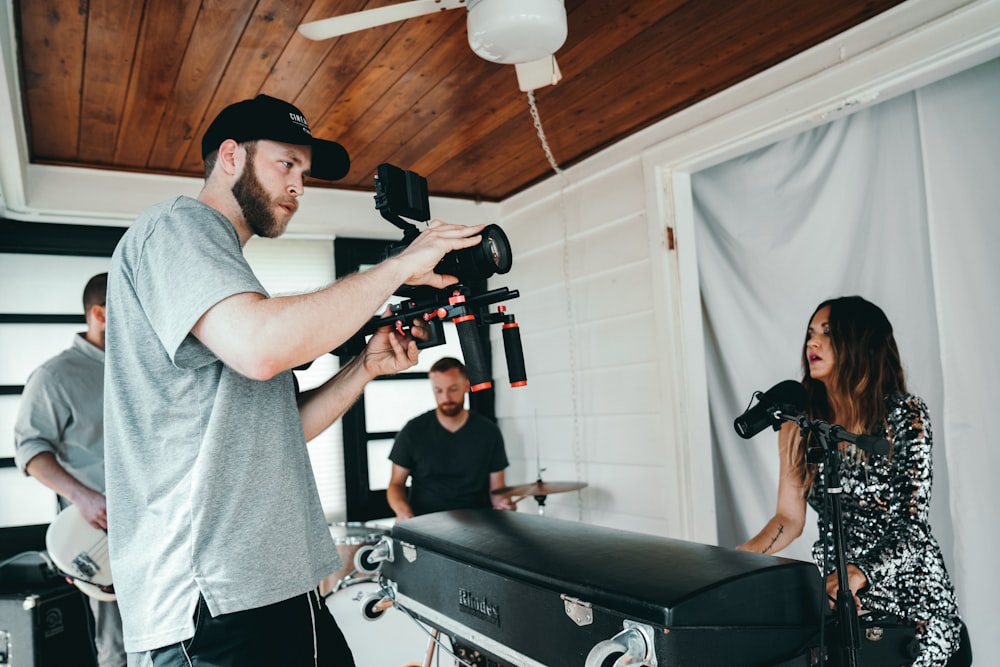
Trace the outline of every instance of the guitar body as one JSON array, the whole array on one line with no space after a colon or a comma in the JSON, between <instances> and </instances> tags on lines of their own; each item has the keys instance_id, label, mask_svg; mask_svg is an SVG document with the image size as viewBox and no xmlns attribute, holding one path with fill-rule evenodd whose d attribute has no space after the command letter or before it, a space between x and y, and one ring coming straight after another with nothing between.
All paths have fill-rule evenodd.
<instances>
[{"instance_id":1,"label":"guitar body","mask_svg":"<svg viewBox=\"0 0 1000 667\"><path fill-rule=\"evenodd\" d=\"M103 601L114 601L115 597L112 587L112 579L106 532L93 526L85 520L76 506L71 505L59 512L48 528L46 534L46 548L50 558L56 567L65 575L71 579L73 584L90 597Z\"/></svg>"}]
</instances>

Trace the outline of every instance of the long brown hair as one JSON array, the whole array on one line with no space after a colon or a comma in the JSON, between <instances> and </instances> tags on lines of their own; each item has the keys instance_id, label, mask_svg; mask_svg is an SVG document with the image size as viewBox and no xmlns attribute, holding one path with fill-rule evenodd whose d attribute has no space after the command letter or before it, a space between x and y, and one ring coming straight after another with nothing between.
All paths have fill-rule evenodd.
<instances>
[{"instance_id":1,"label":"long brown hair","mask_svg":"<svg viewBox=\"0 0 1000 667\"><path fill-rule=\"evenodd\" d=\"M881 308L859 296L846 296L827 300L817 306L809 321L823 308L829 306L829 331L835 359L830 382L847 399L846 414L836 414L837 422L849 428L854 425L861 425L865 433L874 433L885 423L887 417L885 399L890 394L906 392L904 373L891 324ZM827 385L822 381L812 379L809 370L807 332L802 349L803 384L808 394L808 413L811 419L828 420L832 417ZM792 454L796 467L801 470L803 480L811 476L805 465L805 442L799 438Z\"/></svg>"}]
</instances>

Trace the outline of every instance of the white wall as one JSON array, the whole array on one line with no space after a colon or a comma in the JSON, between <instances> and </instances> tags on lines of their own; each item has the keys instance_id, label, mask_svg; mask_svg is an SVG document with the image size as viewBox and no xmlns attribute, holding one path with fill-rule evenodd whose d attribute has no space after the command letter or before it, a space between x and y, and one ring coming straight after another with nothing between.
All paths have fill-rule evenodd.
<instances>
[{"instance_id":1,"label":"white wall","mask_svg":"<svg viewBox=\"0 0 1000 667\"><path fill-rule=\"evenodd\" d=\"M503 225L514 249L514 269L501 282L520 291L521 296L508 307L519 319L529 385L509 391L498 381L497 411L513 464L507 474L508 483L533 482L541 464L545 481L585 481L590 485L583 492L549 496L546 514L657 534L685 533L675 505L682 467L675 441L667 435L676 419L674 388L660 373L672 335L661 326L657 310L663 307L656 286L661 282L646 233L645 195L640 162L632 159L591 182L570 185L552 197L524 198L524 204L504 211ZM495 369L503 369L502 346L496 345ZM521 504L522 511L537 509L532 499Z\"/></svg>"}]
</instances>

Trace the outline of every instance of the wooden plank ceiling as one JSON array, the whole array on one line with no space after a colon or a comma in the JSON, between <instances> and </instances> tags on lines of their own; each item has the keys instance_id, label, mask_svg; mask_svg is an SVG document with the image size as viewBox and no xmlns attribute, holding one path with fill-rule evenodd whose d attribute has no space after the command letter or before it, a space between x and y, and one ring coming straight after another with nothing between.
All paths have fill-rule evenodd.
<instances>
[{"instance_id":1,"label":"wooden plank ceiling","mask_svg":"<svg viewBox=\"0 0 1000 667\"><path fill-rule=\"evenodd\" d=\"M471 52L466 40L464 10L446 11L321 42L308 41L295 30L303 22L393 3L374 0L15 0L24 108L32 162L201 177L200 138L214 115L227 104L262 92L290 100L304 111L317 137L338 139L352 153L352 172L335 187L370 190L377 165L386 161L427 176L432 194L499 201L551 175L523 92L519 92L513 67L488 63ZM627 136L895 6L903 0L566 0L569 37L556 56L565 79L558 85L536 91L538 108L551 150L564 168Z\"/></svg>"}]
</instances>

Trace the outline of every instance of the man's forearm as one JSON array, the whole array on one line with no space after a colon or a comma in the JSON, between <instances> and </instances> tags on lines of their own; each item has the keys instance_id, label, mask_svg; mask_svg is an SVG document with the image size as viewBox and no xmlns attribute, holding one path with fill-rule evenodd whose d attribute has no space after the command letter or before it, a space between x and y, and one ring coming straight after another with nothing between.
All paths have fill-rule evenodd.
<instances>
[{"instance_id":1,"label":"man's forearm","mask_svg":"<svg viewBox=\"0 0 1000 667\"><path fill-rule=\"evenodd\" d=\"M306 439L308 441L320 434L344 414L357 400L372 377L363 364L363 354L352 360L342 368L329 380L319 387L302 393L299 398L299 411Z\"/></svg>"},{"instance_id":2,"label":"man's forearm","mask_svg":"<svg viewBox=\"0 0 1000 667\"><path fill-rule=\"evenodd\" d=\"M72 503L77 503L80 495L87 492L94 493L95 491L86 486L66 471L51 452L44 452L35 456L26 464L25 469L27 473L52 490Z\"/></svg>"},{"instance_id":3,"label":"man's forearm","mask_svg":"<svg viewBox=\"0 0 1000 667\"><path fill-rule=\"evenodd\" d=\"M83 517L96 528L107 529L106 500L104 494L87 486L75 478L61 465L53 454L45 452L32 458L25 466L26 471L32 476L77 507Z\"/></svg>"},{"instance_id":4,"label":"man's forearm","mask_svg":"<svg viewBox=\"0 0 1000 667\"><path fill-rule=\"evenodd\" d=\"M191 331L228 365L249 378L267 379L282 371L313 360L337 347L359 331L399 286L405 272L391 259L364 272L351 275L323 289L305 294L267 298L259 294L238 294L223 300L206 312Z\"/></svg>"},{"instance_id":5,"label":"man's forearm","mask_svg":"<svg viewBox=\"0 0 1000 667\"><path fill-rule=\"evenodd\" d=\"M406 494L405 487L390 484L387 490L387 500L390 507L398 518L404 519L413 517L413 511L406 499Z\"/></svg>"}]
</instances>

